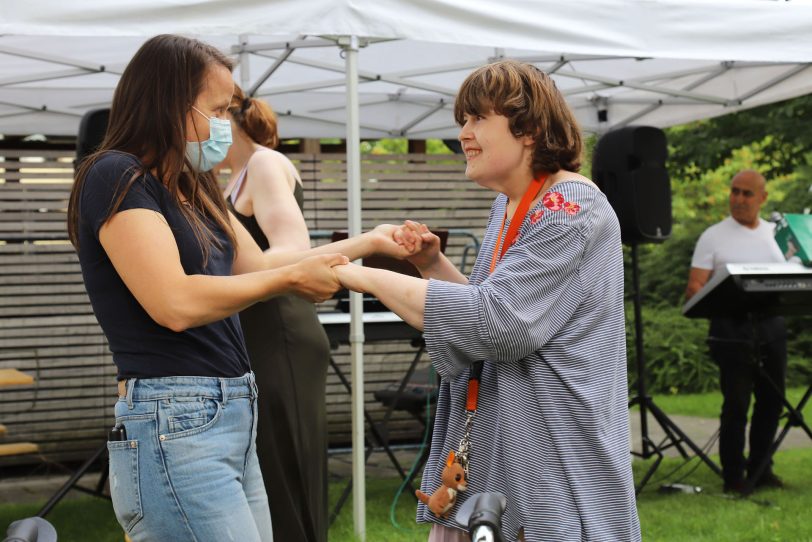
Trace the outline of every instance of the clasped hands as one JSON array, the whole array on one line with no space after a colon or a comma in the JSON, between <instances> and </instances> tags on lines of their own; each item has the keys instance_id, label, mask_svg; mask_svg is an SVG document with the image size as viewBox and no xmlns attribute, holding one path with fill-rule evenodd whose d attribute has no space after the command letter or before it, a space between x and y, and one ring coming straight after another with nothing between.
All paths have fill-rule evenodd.
<instances>
[{"instance_id":1,"label":"clasped hands","mask_svg":"<svg viewBox=\"0 0 812 542\"><path fill-rule=\"evenodd\" d=\"M400 225L382 224L356 238L362 245L367 256L375 254L409 261L422 272L434 265L440 256L440 239L424 224L408 220ZM366 292L364 276L365 268L350 263L348 258L340 254L331 254L309 257L296 264L300 274L297 292L315 302L320 302L330 298L338 289L345 288L359 292Z\"/></svg>"}]
</instances>

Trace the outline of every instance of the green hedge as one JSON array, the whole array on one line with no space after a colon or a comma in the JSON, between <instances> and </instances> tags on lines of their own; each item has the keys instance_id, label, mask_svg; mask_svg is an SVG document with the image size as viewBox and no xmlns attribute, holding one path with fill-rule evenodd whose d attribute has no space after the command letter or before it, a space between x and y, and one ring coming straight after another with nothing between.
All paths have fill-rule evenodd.
<instances>
[{"instance_id":1,"label":"green hedge","mask_svg":"<svg viewBox=\"0 0 812 542\"><path fill-rule=\"evenodd\" d=\"M681 315L681 309L677 307L643 307L644 368L647 391L651 393L691 393L718 390L718 368L709 355L707 344L708 321L704 319L689 319ZM806 354L812 349L812 338L804 331L809 319L797 318L788 318L788 363L787 386L805 386L812 382L812 358ZM636 393L637 366L634 333L634 312L632 304L628 303L626 308L627 320L627 345L629 384L631 392Z\"/></svg>"},{"instance_id":2,"label":"green hedge","mask_svg":"<svg viewBox=\"0 0 812 542\"><path fill-rule=\"evenodd\" d=\"M694 320L683 317L678 308L651 308L643 307L644 362L645 380L648 391L654 393L682 393L710 391L718 388L718 369L708 355L706 340L708 324L706 320ZM634 386L637 378L637 360L634 336L634 308L630 302L627 306L627 342L630 386Z\"/></svg>"}]
</instances>

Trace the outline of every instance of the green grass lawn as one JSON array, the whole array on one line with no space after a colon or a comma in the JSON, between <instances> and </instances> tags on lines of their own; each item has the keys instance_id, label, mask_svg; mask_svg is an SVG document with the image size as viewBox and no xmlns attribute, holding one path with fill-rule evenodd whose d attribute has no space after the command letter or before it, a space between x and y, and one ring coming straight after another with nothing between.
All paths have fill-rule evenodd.
<instances>
[{"instance_id":1,"label":"green grass lawn","mask_svg":"<svg viewBox=\"0 0 812 542\"><path fill-rule=\"evenodd\" d=\"M759 492L750 499L733 499L721 493L721 480L702 464L695 458L681 468L682 461L674 458L665 459L637 500L644 540L671 542L693 541L700 542L812 542L812 448L780 451L775 456L775 470L787 483L786 489ZM406 542L427 540L428 526L415 524L415 501L409 494L401 497L395 510L396 527L390 522L390 507L400 481L392 479L369 479L367 483L366 519L367 539L371 542ZM47 517L57 527L60 542L121 542L123 537L114 517L110 503L99 499L83 498L64 501ZM721 404L721 395L717 392L688 395L659 395L654 397L655 403L668 414L717 418ZM329 533L330 542L353 542L352 503L350 498ZM35 514L43 503L0 506L0 538L11 521ZM703 487L700 494L661 494L656 490L665 482L679 482ZM800 401L806 388L794 388L787 391L788 398L794 406ZM650 463L637 460L634 464L636 478L640 480ZM331 502L336 501L344 483L333 483L330 487ZM804 409L804 419L812 420L812 404ZM662 479L676 470L667 480Z\"/></svg>"},{"instance_id":2,"label":"green grass lawn","mask_svg":"<svg viewBox=\"0 0 812 542\"><path fill-rule=\"evenodd\" d=\"M680 482L703 487L700 494L661 494L656 490L662 482L659 478L679 466L680 460L669 458L665 460L638 500L644 541L669 542L812 542L812 448L781 451L775 457L775 469L785 480L787 487L783 490L767 490L759 492L749 499L733 499L721 493L721 480L702 465ZM393 479L375 479L367 482L367 539L371 542L426 541L428 528L414 523L414 501L408 494L402 497L396 510L396 519L401 528L394 527L389 520L390 505L400 481ZM120 542L124 539L115 521L110 504L104 500L83 497L75 500L63 501L48 518L57 527L60 542ZM328 535L331 542L353 542L352 504L350 499ZM41 504L0 506L0 533L4 533L9 522L34 514ZM699 462L695 458L668 481L675 481ZM639 478L647 467L646 463L635 460L635 473ZM338 483L331 485L331 496L334 500L343 486Z\"/></svg>"},{"instance_id":3,"label":"green grass lawn","mask_svg":"<svg viewBox=\"0 0 812 542\"><path fill-rule=\"evenodd\" d=\"M649 483L637 500L644 540L674 542L812 542L812 448L778 451L775 457L774 469L785 480L786 487L782 490L762 490L747 499L731 498L721 492L721 480L703 465L681 482L699 486L704 490L698 494L662 494L657 491L660 483ZM669 472L681 462L676 459L667 459L654 475L655 482L659 474ZM635 471L638 476L642 474L645 465L636 460ZM694 458L690 464L695 464L698 460Z\"/></svg>"},{"instance_id":4,"label":"green grass lawn","mask_svg":"<svg viewBox=\"0 0 812 542\"><path fill-rule=\"evenodd\" d=\"M718 418L722 402L721 392L708 392L699 394L661 395L653 395L654 403L668 415L681 415L711 418ZM800 401L807 388L800 387L788 388L786 393L788 401L795 407ZM809 400L802 412L805 420L812 420L812 400Z\"/></svg>"}]
</instances>

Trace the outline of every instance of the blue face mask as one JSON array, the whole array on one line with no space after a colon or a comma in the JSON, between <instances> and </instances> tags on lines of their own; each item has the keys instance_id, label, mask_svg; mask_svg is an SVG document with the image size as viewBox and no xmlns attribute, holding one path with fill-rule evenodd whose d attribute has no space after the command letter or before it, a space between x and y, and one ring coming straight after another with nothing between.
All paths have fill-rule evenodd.
<instances>
[{"instance_id":1,"label":"blue face mask","mask_svg":"<svg viewBox=\"0 0 812 542\"><path fill-rule=\"evenodd\" d=\"M206 117L209 122L210 132L208 140L197 142L187 142L186 155L193 168L199 171L209 171L217 164L224 160L232 141L231 124L229 120L220 119L215 117ZM192 105L192 109L205 117L206 115Z\"/></svg>"}]
</instances>

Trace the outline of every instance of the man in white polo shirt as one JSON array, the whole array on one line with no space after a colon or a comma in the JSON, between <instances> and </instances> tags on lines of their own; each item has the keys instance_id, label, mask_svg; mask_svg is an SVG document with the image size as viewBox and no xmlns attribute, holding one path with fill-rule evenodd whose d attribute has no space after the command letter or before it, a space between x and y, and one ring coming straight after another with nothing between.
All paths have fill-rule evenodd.
<instances>
[{"instance_id":1,"label":"man in white polo shirt","mask_svg":"<svg viewBox=\"0 0 812 542\"><path fill-rule=\"evenodd\" d=\"M749 485L756 487L783 487L782 481L768 467L757 480L745 479L745 470L755 471L767 457L777 429L782 407L781 397L784 389L787 359L785 326L781 317L756 317L755 326L759 341L760 362L766 374L781 390L781 396L759 370L753 356L753 325L745 314L738 317L711 318L709 333L711 356L720 366L720 383L723 396L719 443L725 492L744 493ZM693 255L685 298L690 298L704 286L713 274L719 272L727 263L758 263L781 262L785 260L773 237L774 225L760 218L759 213L767 198L764 177L756 171L744 170L733 176L729 200L731 216L708 228L699 238ZM755 397L749 441L749 458L745 462L744 449L747 415L751 392Z\"/></svg>"}]
</instances>

